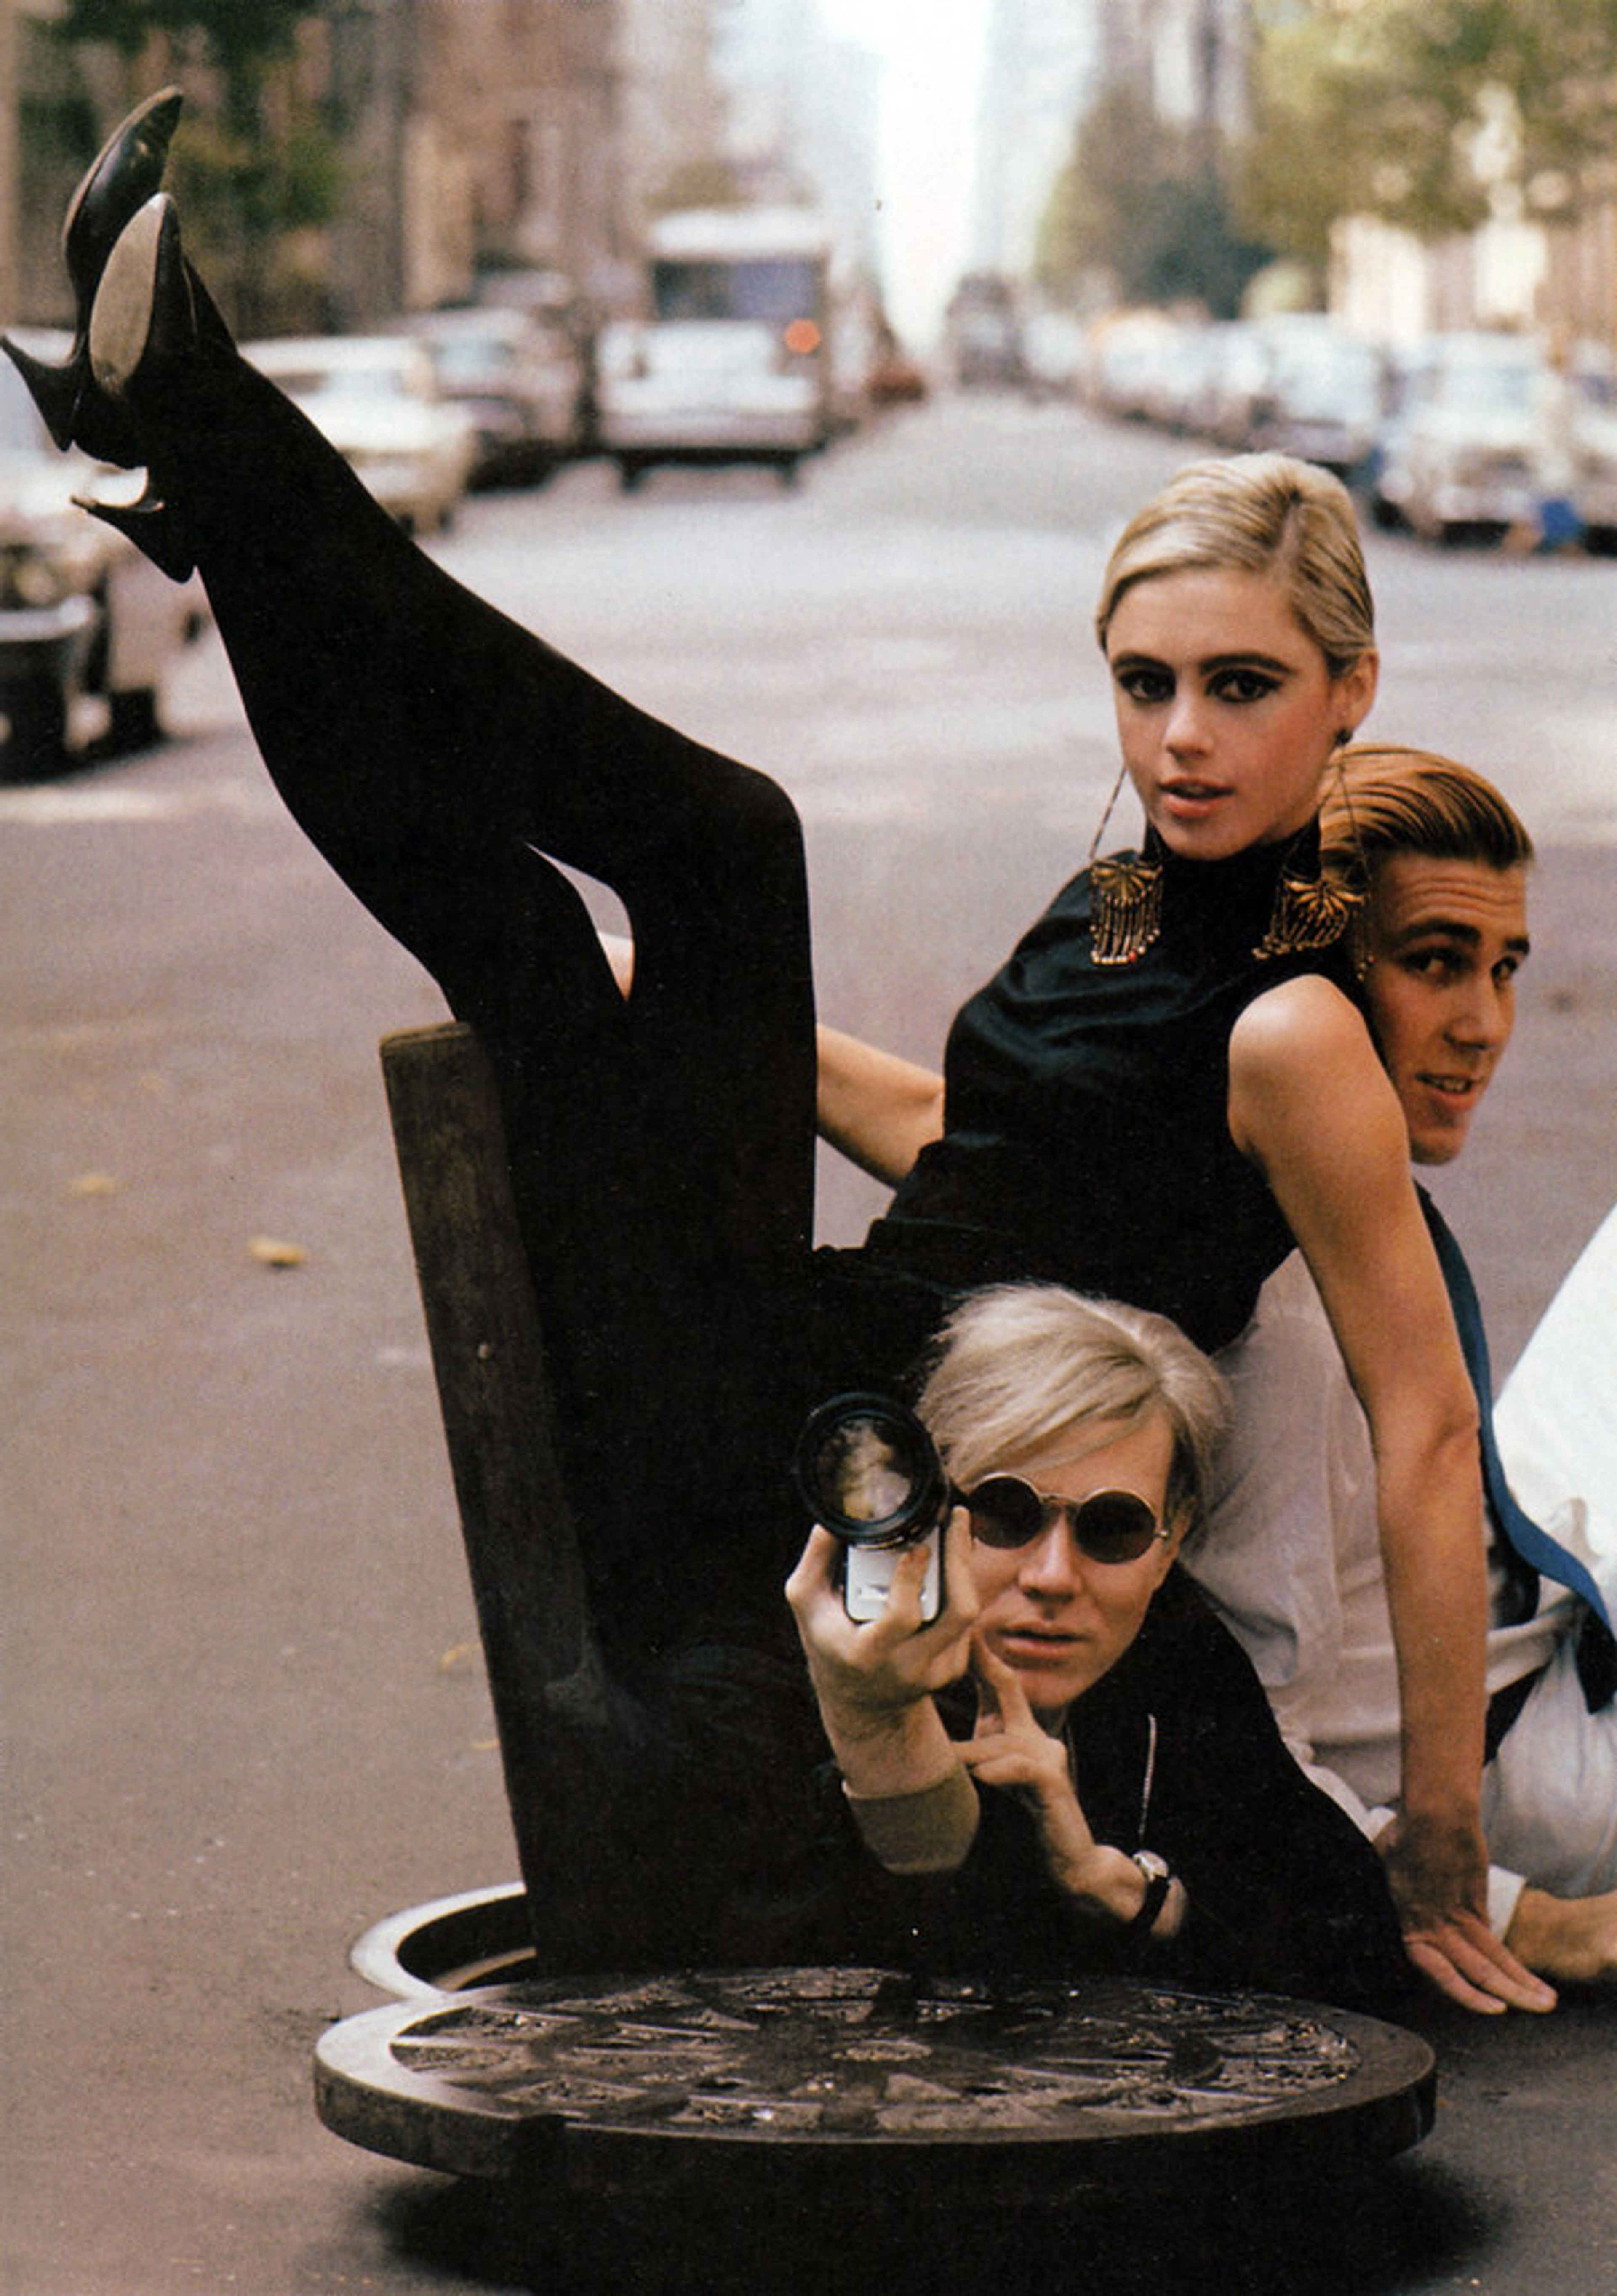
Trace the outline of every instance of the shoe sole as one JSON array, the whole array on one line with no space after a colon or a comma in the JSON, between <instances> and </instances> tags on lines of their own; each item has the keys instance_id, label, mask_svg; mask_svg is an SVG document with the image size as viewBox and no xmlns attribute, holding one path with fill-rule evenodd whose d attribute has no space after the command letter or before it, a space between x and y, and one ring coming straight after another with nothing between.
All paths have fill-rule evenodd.
<instances>
[{"instance_id":1,"label":"shoe sole","mask_svg":"<svg viewBox=\"0 0 1617 2296\"><path fill-rule=\"evenodd\" d=\"M172 202L160 192L139 209L119 236L107 261L92 310L89 332L90 364L97 385L111 398L120 398L145 353L151 332L158 269L166 232L172 232Z\"/></svg>"}]
</instances>

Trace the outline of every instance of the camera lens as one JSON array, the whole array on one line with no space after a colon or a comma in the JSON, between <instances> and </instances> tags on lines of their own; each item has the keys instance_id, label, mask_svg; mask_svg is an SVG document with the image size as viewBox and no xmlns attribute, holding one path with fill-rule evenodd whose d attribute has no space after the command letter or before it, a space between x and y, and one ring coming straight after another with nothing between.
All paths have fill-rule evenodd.
<instances>
[{"instance_id":1,"label":"camera lens","mask_svg":"<svg viewBox=\"0 0 1617 2296\"><path fill-rule=\"evenodd\" d=\"M857 1394L837 1397L814 1413L799 1440L793 1472L800 1493L814 1519L850 1546L879 1546L906 1544L934 1529L941 1520L948 1487L933 1445L919 1420L901 1404L878 1395Z\"/></svg>"}]
</instances>

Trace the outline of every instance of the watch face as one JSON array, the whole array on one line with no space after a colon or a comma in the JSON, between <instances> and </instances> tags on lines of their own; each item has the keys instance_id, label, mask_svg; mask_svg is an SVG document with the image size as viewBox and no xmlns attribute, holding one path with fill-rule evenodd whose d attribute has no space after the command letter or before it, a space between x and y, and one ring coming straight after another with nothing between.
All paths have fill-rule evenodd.
<instances>
[{"instance_id":1,"label":"watch face","mask_svg":"<svg viewBox=\"0 0 1617 2296\"><path fill-rule=\"evenodd\" d=\"M1170 1878L1170 1870L1166 1861L1158 1854L1148 1849L1140 1849L1132 1854L1132 1860L1148 1881L1164 1881Z\"/></svg>"}]
</instances>

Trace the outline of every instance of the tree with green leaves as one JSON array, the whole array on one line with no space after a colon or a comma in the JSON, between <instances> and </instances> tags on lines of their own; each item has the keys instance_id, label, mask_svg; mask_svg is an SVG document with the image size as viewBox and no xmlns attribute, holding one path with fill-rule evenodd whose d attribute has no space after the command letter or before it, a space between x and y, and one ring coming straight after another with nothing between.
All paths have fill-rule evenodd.
<instances>
[{"instance_id":1,"label":"tree with green leaves","mask_svg":"<svg viewBox=\"0 0 1617 2296\"><path fill-rule=\"evenodd\" d=\"M59 22L60 36L70 43L103 43L134 59L159 35L166 38L176 74L192 63L209 69L219 91L216 109L189 108L185 132L176 147L170 178L187 209L187 234L241 325L250 333L266 325L285 285L282 254L291 234L328 223L339 209L342 184L339 121L299 95L288 69L304 21L341 12L302 0L67 0Z\"/></svg>"},{"instance_id":2,"label":"tree with green leaves","mask_svg":"<svg viewBox=\"0 0 1617 2296\"><path fill-rule=\"evenodd\" d=\"M1078 125L1071 156L1058 178L1042 220L1035 261L1039 283L1056 295L1069 297L1088 275L1107 273L1123 301L1155 304L1198 301L1217 317L1234 315L1248 280L1268 261L1270 250L1243 234L1234 221L1216 159L1204 132L1160 119L1141 90L1120 82L1104 92Z\"/></svg>"},{"instance_id":3,"label":"tree with green leaves","mask_svg":"<svg viewBox=\"0 0 1617 2296\"><path fill-rule=\"evenodd\" d=\"M1426 238L1475 227L1505 199L1542 221L1572 220L1591 203L1617 194L1617 0L1255 0L1252 135L1239 159L1238 208L1248 227L1311 263L1325 261L1332 223L1347 214L1370 214Z\"/></svg>"}]
</instances>

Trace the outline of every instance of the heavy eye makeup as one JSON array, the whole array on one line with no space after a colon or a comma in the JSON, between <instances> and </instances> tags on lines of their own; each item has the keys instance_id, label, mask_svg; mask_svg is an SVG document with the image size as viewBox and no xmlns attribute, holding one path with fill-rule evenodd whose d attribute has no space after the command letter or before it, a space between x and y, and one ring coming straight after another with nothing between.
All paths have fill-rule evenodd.
<instances>
[{"instance_id":1,"label":"heavy eye makeup","mask_svg":"<svg viewBox=\"0 0 1617 2296\"><path fill-rule=\"evenodd\" d=\"M1266 665L1223 664L1205 673L1205 691L1214 699L1238 706L1260 701L1278 690L1284 673ZM1114 683L1129 699L1142 706L1157 706L1172 699L1176 690L1176 676L1166 665L1127 660L1113 667Z\"/></svg>"},{"instance_id":2,"label":"heavy eye makeup","mask_svg":"<svg viewBox=\"0 0 1617 2296\"><path fill-rule=\"evenodd\" d=\"M1274 673L1253 668L1236 667L1223 670L1209 681L1209 692L1217 699L1239 704L1261 701L1278 690L1281 681Z\"/></svg>"}]
</instances>

